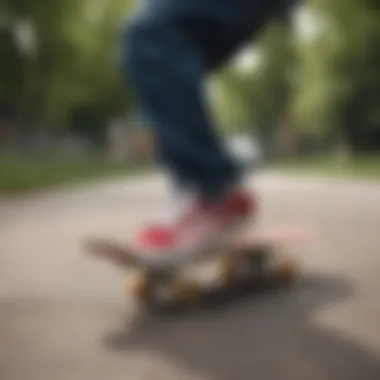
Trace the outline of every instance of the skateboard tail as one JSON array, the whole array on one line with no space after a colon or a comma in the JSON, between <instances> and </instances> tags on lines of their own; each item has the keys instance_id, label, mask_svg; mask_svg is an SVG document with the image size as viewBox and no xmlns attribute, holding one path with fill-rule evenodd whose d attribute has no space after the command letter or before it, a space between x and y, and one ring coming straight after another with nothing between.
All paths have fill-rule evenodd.
<instances>
[{"instance_id":1,"label":"skateboard tail","mask_svg":"<svg viewBox=\"0 0 380 380\"><path fill-rule=\"evenodd\" d=\"M103 239L91 239L85 243L85 248L88 253L93 256L114 263L115 265L125 267L125 268L138 266L137 258L129 248L117 243L108 241Z\"/></svg>"},{"instance_id":2,"label":"skateboard tail","mask_svg":"<svg viewBox=\"0 0 380 380\"><path fill-rule=\"evenodd\" d=\"M268 228L261 231L254 232L252 236L248 236L246 240L246 245L266 245L270 246L294 244L305 243L315 238L316 235L314 230L310 228L305 226L302 227L298 226L293 227L280 227L273 229Z\"/></svg>"}]
</instances>

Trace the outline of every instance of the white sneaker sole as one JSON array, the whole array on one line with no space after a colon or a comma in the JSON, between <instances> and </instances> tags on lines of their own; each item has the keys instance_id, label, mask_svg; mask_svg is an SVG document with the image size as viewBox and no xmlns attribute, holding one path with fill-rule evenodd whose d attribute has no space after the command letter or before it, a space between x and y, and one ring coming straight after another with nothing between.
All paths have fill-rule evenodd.
<instances>
[{"instance_id":1,"label":"white sneaker sole","mask_svg":"<svg viewBox=\"0 0 380 380\"><path fill-rule=\"evenodd\" d=\"M166 250L145 251L137 248L136 250L140 265L160 269L160 268L164 269L168 268L177 267L199 260L206 256L208 252L212 252L222 247L229 242L235 233L244 227L248 223L251 218L239 218L239 220L233 222L230 226L220 233L208 240L203 244L197 247L191 246L185 247L179 252L176 250L171 252Z\"/></svg>"}]
</instances>

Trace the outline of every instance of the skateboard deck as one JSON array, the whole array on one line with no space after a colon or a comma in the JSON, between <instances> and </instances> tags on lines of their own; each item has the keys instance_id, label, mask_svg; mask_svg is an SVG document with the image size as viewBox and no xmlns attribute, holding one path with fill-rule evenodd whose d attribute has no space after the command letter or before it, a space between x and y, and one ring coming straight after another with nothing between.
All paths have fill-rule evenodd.
<instances>
[{"instance_id":1,"label":"skateboard deck","mask_svg":"<svg viewBox=\"0 0 380 380\"><path fill-rule=\"evenodd\" d=\"M147 265L143 259L126 244L118 243L110 239L99 238L89 239L86 243L86 249L91 255L111 262L121 269L134 271L133 275L129 277L128 289L134 299L147 306L170 305L189 305L198 304L202 301L206 302L219 294L226 294L250 286L271 282L289 285L297 279L298 273L296 262L287 254L294 246L307 241L312 237L311 230L304 227L294 226L263 229L254 231L251 236L247 236L235 239L214 252L210 252L201 259L175 266L165 266L155 267Z\"/></svg>"}]
</instances>

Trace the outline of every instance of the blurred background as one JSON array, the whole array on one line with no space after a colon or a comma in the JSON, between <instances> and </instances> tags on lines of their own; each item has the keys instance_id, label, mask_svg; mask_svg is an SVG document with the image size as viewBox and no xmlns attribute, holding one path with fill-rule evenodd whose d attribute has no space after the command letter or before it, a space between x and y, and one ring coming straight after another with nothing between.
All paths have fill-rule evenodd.
<instances>
[{"instance_id":1,"label":"blurred background","mask_svg":"<svg viewBox=\"0 0 380 380\"><path fill-rule=\"evenodd\" d=\"M117 68L117 59L120 28L138 4L131 0L57 0L50 2L39 0L3 0L0 6L0 166L0 193L59 181L58 173L68 179L84 175L98 175L122 170L146 160L151 147L149 127L138 110L128 83L124 83ZM380 16L377 1L339 0L307 0L295 9L289 20L277 20L268 25L256 40L248 43L232 61L209 80L210 102L215 119L231 148L248 159L262 152L273 165L337 172L357 172L371 175L379 172L377 155L380 144ZM50 157L47 170L46 156ZM61 169L55 172L54 164ZM253 144L247 148L247 140ZM53 169L56 175L49 174Z\"/></svg>"},{"instance_id":2,"label":"blurred background","mask_svg":"<svg viewBox=\"0 0 380 380\"><path fill-rule=\"evenodd\" d=\"M288 18L270 22L255 41L249 41L227 66L214 73L207 84L212 115L229 148L250 169L257 165L263 170L246 180L259 193L262 204L262 226L307 226L317 233L315 239L302 247L286 250L298 263L304 275L293 289L252 297L211 310L185 314L176 318L147 316L132 306L124 288L125 273L85 255L82 242L89 237L104 236L124 243L145 222L167 210L167 181L153 167L153 137L128 83L124 83L117 68L119 30L139 3L131 0L0 0L0 380L119 380L253 380L380 380L380 180L380 0L305 0Z\"/></svg>"}]
</instances>

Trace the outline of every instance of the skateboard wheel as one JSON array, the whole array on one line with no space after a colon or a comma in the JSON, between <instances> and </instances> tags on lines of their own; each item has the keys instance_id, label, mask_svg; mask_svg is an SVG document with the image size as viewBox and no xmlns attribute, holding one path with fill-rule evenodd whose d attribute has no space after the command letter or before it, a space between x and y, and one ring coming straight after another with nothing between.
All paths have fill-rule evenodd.
<instances>
[{"instance_id":1,"label":"skateboard wheel","mask_svg":"<svg viewBox=\"0 0 380 380\"><path fill-rule=\"evenodd\" d=\"M294 283L296 280L298 276L298 271L295 262L291 261L286 261L288 262L283 263L276 269L274 274L276 279L280 281L282 283L290 285Z\"/></svg>"},{"instance_id":2,"label":"skateboard wheel","mask_svg":"<svg viewBox=\"0 0 380 380\"><path fill-rule=\"evenodd\" d=\"M195 301L197 299L198 293L197 289L195 285L189 281L184 279L178 279L173 282L172 287L172 297L174 301L178 301L182 303L191 303Z\"/></svg>"},{"instance_id":3,"label":"skateboard wheel","mask_svg":"<svg viewBox=\"0 0 380 380\"><path fill-rule=\"evenodd\" d=\"M222 260L220 264L219 271L219 278L221 279L222 283L226 285L230 285L234 283L236 281L238 273L237 263L231 258L227 258L223 260Z\"/></svg>"},{"instance_id":4,"label":"skateboard wheel","mask_svg":"<svg viewBox=\"0 0 380 380\"><path fill-rule=\"evenodd\" d=\"M149 276L145 273L140 273L135 280L130 289L135 298L139 300L146 301L149 299L150 295L151 283L150 285Z\"/></svg>"}]
</instances>

